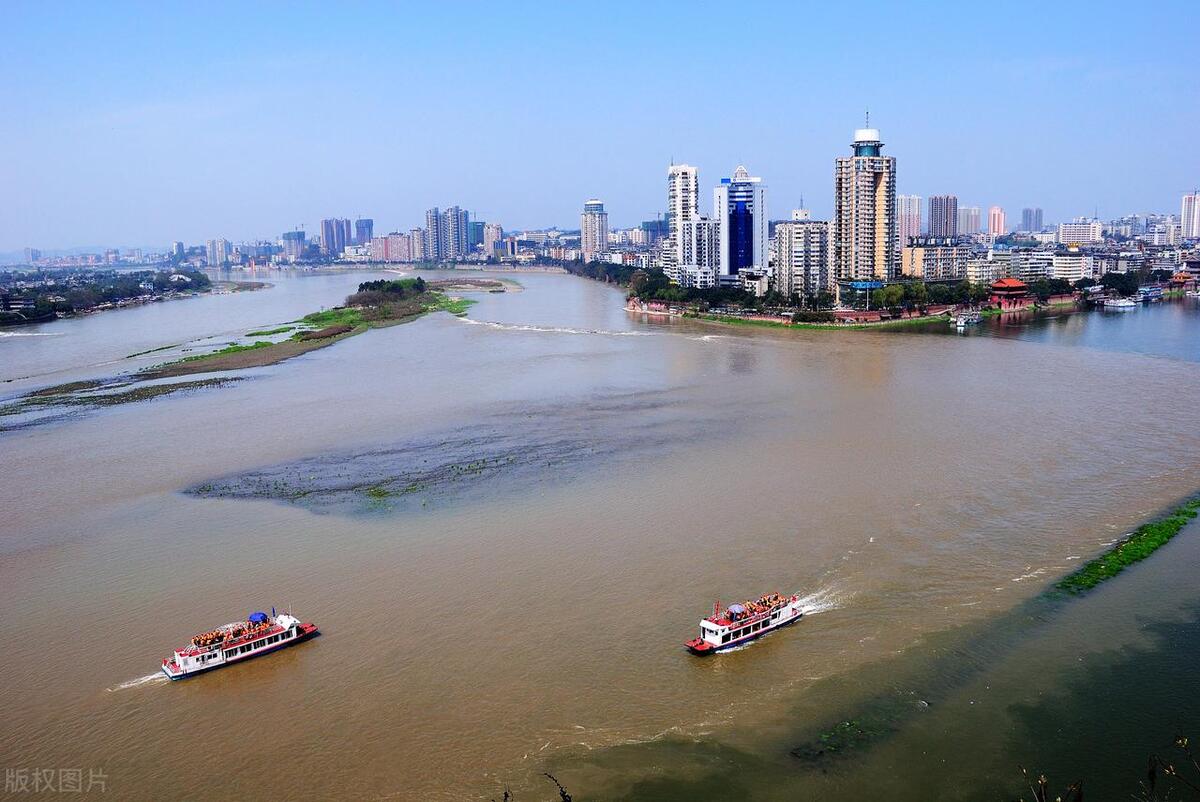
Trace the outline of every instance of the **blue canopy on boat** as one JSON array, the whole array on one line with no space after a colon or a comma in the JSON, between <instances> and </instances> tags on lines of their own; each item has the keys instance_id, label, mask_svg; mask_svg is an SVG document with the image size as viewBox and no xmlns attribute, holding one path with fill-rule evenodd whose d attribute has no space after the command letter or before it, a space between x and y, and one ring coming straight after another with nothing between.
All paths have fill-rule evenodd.
<instances>
[{"instance_id":1,"label":"blue canopy on boat","mask_svg":"<svg viewBox=\"0 0 1200 802\"><path fill-rule=\"evenodd\" d=\"M258 611L251 613L248 619L251 623L264 623L268 621L268 617L265 612Z\"/></svg>"},{"instance_id":2,"label":"blue canopy on boat","mask_svg":"<svg viewBox=\"0 0 1200 802\"><path fill-rule=\"evenodd\" d=\"M729 607L729 612L737 614L743 613L747 610L743 605L739 604L734 604Z\"/></svg>"}]
</instances>

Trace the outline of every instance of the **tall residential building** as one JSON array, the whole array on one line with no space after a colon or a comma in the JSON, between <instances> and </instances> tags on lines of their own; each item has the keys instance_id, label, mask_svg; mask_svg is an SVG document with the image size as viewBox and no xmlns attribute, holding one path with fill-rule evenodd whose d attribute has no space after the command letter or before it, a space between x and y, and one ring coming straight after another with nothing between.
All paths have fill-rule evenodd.
<instances>
[{"instance_id":1,"label":"tall residential building","mask_svg":"<svg viewBox=\"0 0 1200 802\"><path fill-rule=\"evenodd\" d=\"M435 262L443 262L448 258L449 246L444 216L439 208L435 207L426 211L426 225L424 235L424 257L426 261Z\"/></svg>"},{"instance_id":2,"label":"tall residential building","mask_svg":"<svg viewBox=\"0 0 1200 802\"><path fill-rule=\"evenodd\" d=\"M608 221L603 202L597 199L590 199L585 202L581 218L581 247L584 261L592 261L608 251Z\"/></svg>"},{"instance_id":3,"label":"tall residential building","mask_svg":"<svg viewBox=\"0 0 1200 802\"><path fill-rule=\"evenodd\" d=\"M832 289L833 285L830 275L830 226L828 221L810 220L808 210L793 210L791 221L776 223L775 232L776 286L781 293L789 297L796 295L809 298Z\"/></svg>"},{"instance_id":4,"label":"tall residential building","mask_svg":"<svg viewBox=\"0 0 1200 802\"><path fill-rule=\"evenodd\" d=\"M485 255L490 258L494 256L497 249L502 245L504 237L503 229L501 225L496 223L485 223L483 230L483 238L482 242Z\"/></svg>"},{"instance_id":5,"label":"tall residential building","mask_svg":"<svg viewBox=\"0 0 1200 802\"><path fill-rule=\"evenodd\" d=\"M744 269L766 270L768 266L768 222L766 188L759 177L751 177L745 167L738 165L732 178L723 178L714 191L714 218L717 222L719 234L718 275L726 277L735 276Z\"/></svg>"},{"instance_id":6,"label":"tall residential building","mask_svg":"<svg viewBox=\"0 0 1200 802\"><path fill-rule=\"evenodd\" d=\"M981 209L978 207L963 207L958 209L958 230L959 234L964 236L977 234L981 232Z\"/></svg>"},{"instance_id":7,"label":"tall residential building","mask_svg":"<svg viewBox=\"0 0 1200 802\"><path fill-rule=\"evenodd\" d=\"M340 255L347 245L351 243L350 223L349 219L332 218L321 220L321 243L323 252L327 255L335 257Z\"/></svg>"},{"instance_id":8,"label":"tall residential building","mask_svg":"<svg viewBox=\"0 0 1200 802\"><path fill-rule=\"evenodd\" d=\"M184 256L185 248L183 241L174 241L172 245L171 253L173 257L180 258Z\"/></svg>"},{"instance_id":9,"label":"tall residential building","mask_svg":"<svg viewBox=\"0 0 1200 802\"><path fill-rule=\"evenodd\" d=\"M896 200L897 206L897 219L899 242L899 247L904 248L911 237L921 236L921 211L922 197L914 195L898 195Z\"/></svg>"},{"instance_id":10,"label":"tall residential building","mask_svg":"<svg viewBox=\"0 0 1200 802\"><path fill-rule=\"evenodd\" d=\"M230 244L228 240L222 239L209 239L206 244L206 256L208 266L212 267L223 266L229 262L230 252Z\"/></svg>"},{"instance_id":11,"label":"tall residential building","mask_svg":"<svg viewBox=\"0 0 1200 802\"><path fill-rule=\"evenodd\" d=\"M414 262L422 262L430 260L426 250L427 238L425 229L415 228L410 230L409 235L410 260Z\"/></svg>"},{"instance_id":12,"label":"tall residential building","mask_svg":"<svg viewBox=\"0 0 1200 802\"><path fill-rule=\"evenodd\" d=\"M835 164L835 199L832 238L834 279L839 281L862 280L892 281L898 271L899 256L896 220L896 158L882 155L878 129L855 130L852 156L837 157Z\"/></svg>"},{"instance_id":13,"label":"tall residential building","mask_svg":"<svg viewBox=\"0 0 1200 802\"><path fill-rule=\"evenodd\" d=\"M1022 213L1021 232L1040 232L1043 227L1043 210L1040 208L1023 208Z\"/></svg>"},{"instance_id":14,"label":"tall residential building","mask_svg":"<svg viewBox=\"0 0 1200 802\"><path fill-rule=\"evenodd\" d=\"M954 238L958 236L958 198L953 195L938 195L929 197L929 236L936 238ZM909 244L905 240L904 245Z\"/></svg>"},{"instance_id":15,"label":"tall residential building","mask_svg":"<svg viewBox=\"0 0 1200 802\"><path fill-rule=\"evenodd\" d=\"M354 237L354 243L358 245L368 245L373 237L373 219L367 218L357 218L354 223L355 232Z\"/></svg>"},{"instance_id":16,"label":"tall residential building","mask_svg":"<svg viewBox=\"0 0 1200 802\"><path fill-rule=\"evenodd\" d=\"M1200 192L1194 192L1182 196L1180 223L1181 227L1181 234L1184 239L1200 239Z\"/></svg>"},{"instance_id":17,"label":"tall residential building","mask_svg":"<svg viewBox=\"0 0 1200 802\"><path fill-rule=\"evenodd\" d=\"M716 285L720 260L720 226L717 220L696 215L681 221L677 229L678 259L673 280L686 287L710 288Z\"/></svg>"},{"instance_id":18,"label":"tall residential building","mask_svg":"<svg viewBox=\"0 0 1200 802\"><path fill-rule=\"evenodd\" d=\"M306 246L305 237L305 233L303 230L287 231L281 235L283 255L292 262L301 257L302 257Z\"/></svg>"},{"instance_id":19,"label":"tall residential building","mask_svg":"<svg viewBox=\"0 0 1200 802\"><path fill-rule=\"evenodd\" d=\"M988 212L988 233L992 235L1001 235L1007 233L1004 209L998 206L991 206Z\"/></svg>"},{"instance_id":20,"label":"tall residential building","mask_svg":"<svg viewBox=\"0 0 1200 802\"><path fill-rule=\"evenodd\" d=\"M698 198L698 169L687 164L671 164L668 170L668 196L667 200L668 246L665 252L664 266L669 277L678 281L678 276L673 274L675 266L682 264L680 250L679 228L682 223L693 219L699 216Z\"/></svg>"},{"instance_id":21,"label":"tall residential building","mask_svg":"<svg viewBox=\"0 0 1200 802\"><path fill-rule=\"evenodd\" d=\"M443 212L443 224L446 234L446 244L447 250L445 258L451 260L465 259L471 253L470 240L470 225L469 212L454 205Z\"/></svg>"}]
</instances>

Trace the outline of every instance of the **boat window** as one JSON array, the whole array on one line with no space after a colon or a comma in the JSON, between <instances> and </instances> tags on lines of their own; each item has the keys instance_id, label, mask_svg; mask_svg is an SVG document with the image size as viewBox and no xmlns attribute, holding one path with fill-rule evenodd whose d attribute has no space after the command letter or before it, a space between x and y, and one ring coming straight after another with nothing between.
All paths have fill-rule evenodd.
<instances>
[{"instance_id":1,"label":"boat window","mask_svg":"<svg viewBox=\"0 0 1200 802\"><path fill-rule=\"evenodd\" d=\"M726 643L730 641L731 637L731 633L726 632L722 637L721 641L722 643Z\"/></svg>"}]
</instances>

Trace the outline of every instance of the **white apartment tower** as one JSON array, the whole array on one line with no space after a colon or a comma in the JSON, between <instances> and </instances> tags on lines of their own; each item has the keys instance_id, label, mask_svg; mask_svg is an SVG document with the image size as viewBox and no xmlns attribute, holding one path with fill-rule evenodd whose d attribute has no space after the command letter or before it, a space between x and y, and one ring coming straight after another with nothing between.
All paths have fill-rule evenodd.
<instances>
[{"instance_id":1,"label":"white apartment tower","mask_svg":"<svg viewBox=\"0 0 1200 802\"><path fill-rule=\"evenodd\" d=\"M808 210L793 210L791 221L777 223L775 229L776 288L787 297L796 295L810 299L817 294L832 289L829 267L829 235L830 227L828 221L810 220Z\"/></svg>"},{"instance_id":2,"label":"white apartment tower","mask_svg":"<svg viewBox=\"0 0 1200 802\"><path fill-rule=\"evenodd\" d=\"M899 248L907 247L910 238L921 236L921 213L922 197L914 195L897 195L897 219L899 238Z\"/></svg>"},{"instance_id":3,"label":"white apartment tower","mask_svg":"<svg viewBox=\"0 0 1200 802\"><path fill-rule=\"evenodd\" d=\"M676 268L683 263L681 251L680 228L683 223L699 217L698 200L698 168L685 164L671 164L668 170L668 194L667 205L669 230L667 247L664 253L665 271L671 279L678 281Z\"/></svg>"},{"instance_id":4,"label":"white apartment tower","mask_svg":"<svg viewBox=\"0 0 1200 802\"><path fill-rule=\"evenodd\" d=\"M864 128L855 130L852 155L837 158L835 165L835 201L832 240L834 279L838 281L892 281L898 272L899 248L896 214L896 158L881 154L882 145L877 129Z\"/></svg>"},{"instance_id":5,"label":"white apartment tower","mask_svg":"<svg viewBox=\"0 0 1200 802\"><path fill-rule=\"evenodd\" d=\"M1181 226L1181 236L1185 239L1200 239L1200 192L1193 192L1182 197L1180 222Z\"/></svg>"},{"instance_id":6,"label":"white apartment tower","mask_svg":"<svg viewBox=\"0 0 1200 802\"><path fill-rule=\"evenodd\" d=\"M597 199L590 199L585 202L583 211L581 215L581 249L585 261L591 261L608 251L608 227L607 216L603 202Z\"/></svg>"}]
</instances>

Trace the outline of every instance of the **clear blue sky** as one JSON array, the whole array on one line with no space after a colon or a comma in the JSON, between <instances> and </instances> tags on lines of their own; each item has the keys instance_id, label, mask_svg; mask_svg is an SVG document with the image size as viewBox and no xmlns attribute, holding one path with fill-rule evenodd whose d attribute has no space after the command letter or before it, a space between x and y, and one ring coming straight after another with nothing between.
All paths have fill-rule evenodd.
<instances>
[{"instance_id":1,"label":"clear blue sky","mask_svg":"<svg viewBox=\"0 0 1200 802\"><path fill-rule=\"evenodd\" d=\"M772 217L781 218L801 200L823 217L831 207L833 158L844 152L867 107L897 165L901 193L956 193L962 205L1001 205L1018 218L1022 205L1043 206L1050 221L1099 210L1102 217L1137 211L1179 211L1179 195L1200 183L1195 5L1168 1L1147 10L1125 3L726 3L523 3L481 2L389 4L5 3L4 45L0 50L0 251L91 245L156 245L175 240L270 238L300 222L312 232L321 216L372 216L381 231L422 224L424 208L458 203L509 228L548 225L575 227L585 198L602 197L616 226L651 218L665 206L665 171L670 158L700 167L703 209L711 204L711 185L741 162L769 184Z\"/></svg>"}]
</instances>

